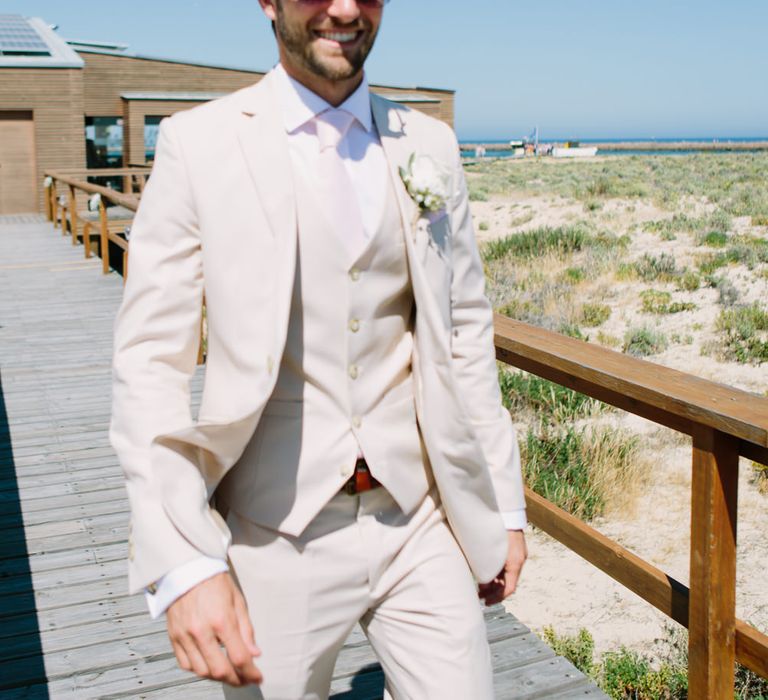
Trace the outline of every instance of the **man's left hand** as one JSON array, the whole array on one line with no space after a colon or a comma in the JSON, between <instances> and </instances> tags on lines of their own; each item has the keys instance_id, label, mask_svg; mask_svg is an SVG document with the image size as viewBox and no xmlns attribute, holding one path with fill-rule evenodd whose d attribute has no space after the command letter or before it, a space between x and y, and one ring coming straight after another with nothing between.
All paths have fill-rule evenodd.
<instances>
[{"instance_id":1,"label":"man's left hand","mask_svg":"<svg viewBox=\"0 0 768 700\"><path fill-rule=\"evenodd\" d=\"M509 530L508 535L508 549L507 558L503 569L491 582L479 584L478 594L487 606L498 604L515 592L522 568L528 556L524 533L522 530Z\"/></svg>"}]
</instances>

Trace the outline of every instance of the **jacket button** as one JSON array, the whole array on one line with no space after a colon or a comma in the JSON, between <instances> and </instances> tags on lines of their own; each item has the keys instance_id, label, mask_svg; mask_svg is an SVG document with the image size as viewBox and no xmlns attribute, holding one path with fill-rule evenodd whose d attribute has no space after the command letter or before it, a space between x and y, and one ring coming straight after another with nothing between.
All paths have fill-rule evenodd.
<instances>
[{"instance_id":1,"label":"jacket button","mask_svg":"<svg viewBox=\"0 0 768 700\"><path fill-rule=\"evenodd\" d=\"M362 421L361 417L359 416L353 416L352 421L352 425L355 429L359 429L361 427Z\"/></svg>"},{"instance_id":2,"label":"jacket button","mask_svg":"<svg viewBox=\"0 0 768 700\"><path fill-rule=\"evenodd\" d=\"M354 333L358 332L360 328L360 322L359 320L355 318L350 320L348 326L350 331Z\"/></svg>"},{"instance_id":3,"label":"jacket button","mask_svg":"<svg viewBox=\"0 0 768 700\"><path fill-rule=\"evenodd\" d=\"M359 269L355 268L352 268L349 272L350 279L353 281L358 281L360 277L360 273Z\"/></svg>"},{"instance_id":4,"label":"jacket button","mask_svg":"<svg viewBox=\"0 0 768 700\"><path fill-rule=\"evenodd\" d=\"M350 465L345 465L340 468L340 473L342 477L347 478L351 477L354 471L352 466Z\"/></svg>"}]
</instances>

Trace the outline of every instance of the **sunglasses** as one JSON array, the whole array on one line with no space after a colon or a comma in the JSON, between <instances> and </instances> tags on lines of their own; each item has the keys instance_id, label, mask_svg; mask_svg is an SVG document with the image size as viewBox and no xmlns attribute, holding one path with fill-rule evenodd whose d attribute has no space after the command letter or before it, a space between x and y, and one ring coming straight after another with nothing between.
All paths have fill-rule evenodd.
<instances>
[{"instance_id":1,"label":"sunglasses","mask_svg":"<svg viewBox=\"0 0 768 700\"><path fill-rule=\"evenodd\" d=\"M357 4L360 6L370 8L381 8L390 1L388 0L357 0ZM334 0L289 0L295 4L298 4L310 6L317 6L329 4Z\"/></svg>"}]
</instances>

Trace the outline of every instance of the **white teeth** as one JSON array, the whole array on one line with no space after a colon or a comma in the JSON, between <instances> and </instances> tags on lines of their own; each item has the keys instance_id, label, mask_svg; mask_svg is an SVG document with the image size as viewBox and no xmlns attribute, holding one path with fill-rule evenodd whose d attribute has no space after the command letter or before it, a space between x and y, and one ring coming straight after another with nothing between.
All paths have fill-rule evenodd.
<instances>
[{"instance_id":1,"label":"white teeth","mask_svg":"<svg viewBox=\"0 0 768 700\"><path fill-rule=\"evenodd\" d=\"M350 33L328 32L317 32L322 38L334 41L341 42L346 42L354 40L357 34L354 32Z\"/></svg>"}]
</instances>

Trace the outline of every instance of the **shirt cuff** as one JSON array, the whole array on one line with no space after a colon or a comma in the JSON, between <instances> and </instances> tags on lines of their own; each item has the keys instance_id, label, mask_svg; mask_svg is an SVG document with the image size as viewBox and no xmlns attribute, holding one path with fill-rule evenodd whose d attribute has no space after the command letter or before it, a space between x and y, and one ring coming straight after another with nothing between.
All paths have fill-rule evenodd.
<instances>
[{"instance_id":1,"label":"shirt cuff","mask_svg":"<svg viewBox=\"0 0 768 700\"><path fill-rule=\"evenodd\" d=\"M508 530L523 530L527 525L526 509L524 508L514 510L501 513L505 528Z\"/></svg>"},{"instance_id":2,"label":"shirt cuff","mask_svg":"<svg viewBox=\"0 0 768 700\"><path fill-rule=\"evenodd\" d=\"M151 618L155 619L165 612L168 607L177 599L201 582L218 574L229 570L226 561L201 555L201 556L173 569L159 580L152 588L152 592L145 590L145 596Z\"/></svg>"}]
</instances>

